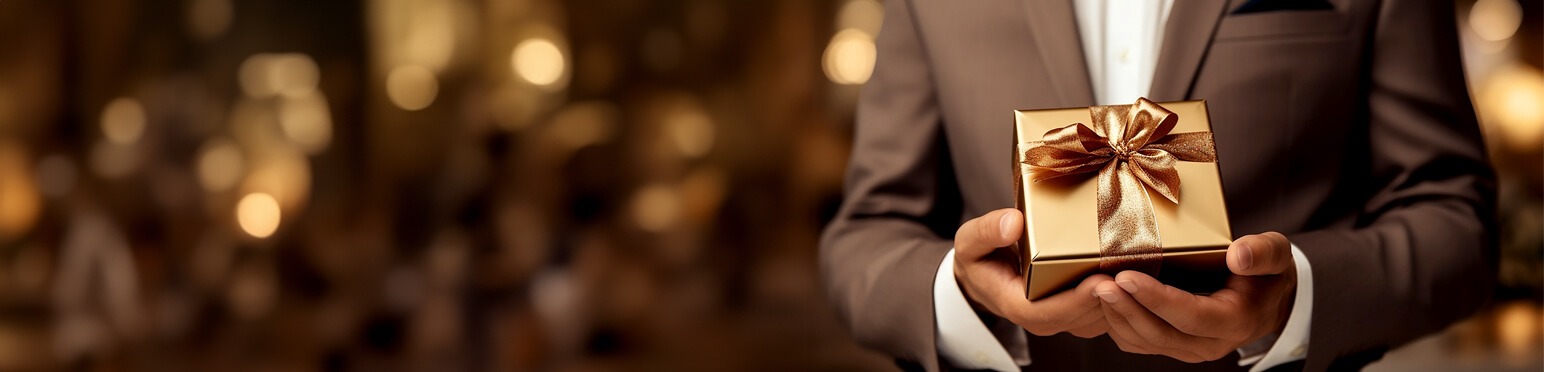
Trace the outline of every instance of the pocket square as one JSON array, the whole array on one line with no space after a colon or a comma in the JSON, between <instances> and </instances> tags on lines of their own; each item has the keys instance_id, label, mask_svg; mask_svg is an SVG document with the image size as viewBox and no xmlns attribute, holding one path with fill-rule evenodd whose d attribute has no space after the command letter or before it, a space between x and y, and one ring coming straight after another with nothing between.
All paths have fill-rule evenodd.
<instances>
[{"instance_id":1,"label":"pocket square","mask_svg":"<svg viewBox=\"0 0 1544 372\"><path fill-rule=\"evenodd\" d=\"M1243 14L1289 10L1331 10L1335 7L1326 0L1249 0L1235 9L1230 13L1236 15Z\"/></svg>"}]
</instances>

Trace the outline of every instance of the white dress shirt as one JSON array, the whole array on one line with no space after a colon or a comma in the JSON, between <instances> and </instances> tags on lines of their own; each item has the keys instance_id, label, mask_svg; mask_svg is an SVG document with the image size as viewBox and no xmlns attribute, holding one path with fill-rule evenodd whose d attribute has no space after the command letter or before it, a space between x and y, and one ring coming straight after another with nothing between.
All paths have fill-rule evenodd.
<instances>
[{"instance_id":1,"label":"white dress shirt","mask_svg":"<svg viewBox=\"0 0 1544 372\"><path fill-rule=\"evenodd\" d=\"M1164 27L1174 0L1076 0L1074 6L1091 84L1098 104L1129 104L1149 91L1161 46ZM934 303L937 331L937 349L945 361L958 368L1014 371L1031 362L1029 355L1021 351L1010 353L998 337L1011 337L1010 344L1023 345L1026 334L1020 327L1010 335L994 335L969 306L956 281L953 268L955 253L951 250L940 264L935 280ZM1309 262L1294 244L1292 254L1296 266L1298 282L1294 305L1282 332L1265 337L1238 350L1241 356L1240 365L1256 364L1250 371L1257 372L1285 363L1303 359L1306 355L1312 307L1312 277Z\"/></svg>"}]
</instances>

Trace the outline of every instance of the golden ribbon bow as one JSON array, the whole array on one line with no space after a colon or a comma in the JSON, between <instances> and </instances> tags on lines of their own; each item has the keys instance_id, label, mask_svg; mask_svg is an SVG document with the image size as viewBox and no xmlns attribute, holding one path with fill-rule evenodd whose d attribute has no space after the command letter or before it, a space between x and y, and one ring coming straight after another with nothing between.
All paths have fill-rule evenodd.
<instances>
[{"instance_id":1,"label":"golden ribbon bow","mask_svg":"<svg viewBox=\"0 0 1544 372\"><path fill-rule=\"evenodd\" d=\"M1138 270L1157 277L1163 250L1152 205L1146 190L1150 189L1173 203L1179 203L1181 181L1175 166L1176 161L1199 162L1216 162L1213 139L1210 132L1198 132L1169 134L1179 120L1176 114L1145 98L1139 98L1133 105L1090 106L1093 127L1078 123L1047 131L1041 141L1030 142L1031 147L1024 151L1022 162L1032 166L1031 179L1035 181L1098 171L1097 214L1100 239L1100 271L1111 274L1124 270Z\"/></svg>"}]
</instances>

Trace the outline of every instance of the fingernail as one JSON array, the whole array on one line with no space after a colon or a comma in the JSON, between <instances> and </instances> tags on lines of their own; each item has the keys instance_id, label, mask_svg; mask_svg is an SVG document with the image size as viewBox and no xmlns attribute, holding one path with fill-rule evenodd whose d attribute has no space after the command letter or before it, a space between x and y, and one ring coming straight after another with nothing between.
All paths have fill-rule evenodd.
<instances>
[{"instance_id":1,"label":"fingernail","mask_svg":"<svg viewBox=\"0 0 1544 372\"><path fill-rule=\"evenodd\" d=\"M1129 280L1121 280L1116 282L1116 284L1129 293L1134 294L1138 291L1138 287L1133 281Z\"/></svg>"},{"instance_id":2,"label":"fingernail","mask_svg":"<svg viewBox=\"0 0 1544 372\"><path fill-rule=\"evenodd\" d=\"M1005 238L1009 237L1009 230L1013 222L1011 217L1012 213L1004 213L1000 218L1000 235Z\"/></svg>"},{"instance_id":3,"label":"fingernail","mask_svg":"<svg viewBox=\"0 0 1544 372\"><path fill-rule=\"evenodd\" d=\"M1107 303L1113 303L1118 302L1119 298L1116 294L1109 292L1096 292L1095 295Z\"/></svg>"},{"instance_id":4,"label":"fingernail","mask_svg":"<svg viewBox=\"0 0 1544 372\"><path fill-rule=\"evenodd\" d=\"M1252 266L1253 260L1251 247L1246 243L1240 243L1241 247L1238 254L1238 262L1241 270L1247 270Z\"/></svg>"}]
</instances>

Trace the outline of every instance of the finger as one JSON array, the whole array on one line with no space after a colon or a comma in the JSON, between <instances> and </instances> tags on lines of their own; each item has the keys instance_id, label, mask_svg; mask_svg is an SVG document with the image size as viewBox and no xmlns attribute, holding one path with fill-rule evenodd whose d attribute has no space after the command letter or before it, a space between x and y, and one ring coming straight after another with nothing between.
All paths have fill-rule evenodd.
<instances>
[{"instance_id":1,"label":"finger","mask_svg":"<svg viewBox=\"0 0 1544 372\"><path fill-rule=\"evenodd\" d=\"M1125 318L1114 312L1114 309L1109 306L1101 306L1101 311L1104 315L1108 329L1106 331L1121 350L1130 353L1151 355L1155 353L1142 346L1147 343L1134 334L1135 332Z\"/></svg>"},{"instance_id":2,"label":"finger","mask_svg":"<svg viewBox=\"0 0 1544 372\"><path fill-rule=\"evenodd\" d=\"M1112 310L1105 313L1108 320L1112 312L1122 320L1129 332L1145 343L1140 346L1150 351L1155 351L1184 360L1175 354L1191 357L1199 357L1200 355L1190 350L1208 349L1219 342L1212 339L1183 333L1147 310L1114 282L1102 282L1095 290L1104 303L1103 307Z\"/></svg>"},{"instance_id":3,"label":"finger","mask_svg":"<svg viewBox=\"0 0 1544 372\"><path fill-rule=\"evenodd\" d=\"M1214 298L1201 296L1164 284L1144 273L1132 271L1118 273L1115 279L1116 284L1146 310L1182 333L1191 335L1209 337L1219 337L1235 330L1242 313L1231 303Z\"/></svg>"},{"instance_id":4,"label":"finger","mask_svg":"<svg viewBox=\"0 0 1544 372\"><path fill-rule=\"evenodd\" d=\"M980 217L967 221L959 227L955 235L955 249L956 259L968 261L980 260L999 248L1008 246L1017 241L1023 230L1022 215L1016 209L1006 208L990 212Z\"/></svg>"},{"instance_id":5,"label":"finger","mask_svg":"<svg viewBox=\"0 0 1544 372\"><path fill-rule=\"evenodd\" d=\"M998 257L1006 252L999 250L978 262L956 261L954 264L956 280L968 299L974 303L983 306L994 314L1010 318L1015 309L1027 303L1025 299L1025 284L1016 266L1018 261L1010 257L1006 258Z\"/></svg>"},{"instance_id":6,"label":"finger","mask_svg":"<svg viewBox=\"0 0 1544 372\"><path fill-rule=\"evenodd\" d=\"M1107 328L1103 318L1103 313L1097 306L1086 312L1070 323L1065 327L1065 331L1079 337L1088 338L1096 336L1104 333L1103 329Z\"/></svg>"},{"instance_id":7,"label":"finger","mask_svg":"<svg viewBox=\"0 0 1544 372\"><path fill-rule=\"evenodd\" d=\"M1091 338L1108 333L1108 323L1103 318L1102 311L1094 311L1094 313L1101 315L1094 321L1068 331L1072 335L1083 338Z\"/></svg>"},{"instance_id":8,"label":"finger","mask_svg":"<svg viewBox=\"0 0 1544 372\"><path fill-rule=\"evenodd\" d=\"M1097 307L1097 303L1093 306L1092 306L1085 312L1076 319L1070 323L1070 328L1075 328L1084 326L1093 323L1103 322L1103 314Z\"/></svg>"},{"instance_id":9,"label":"finger","mask_svg":"<svg viewBox=\"0 0 1544 372\"><path fill-rule=\"evenodd\" d=\"M1128 321L1111 306L1107 304L1102 306L1109 328L1108 333L1113 341L1118 345L1121 350L1131 353L1153 355L1162 355L1186 362L1193 363L1204 361L1198 354L1185 350L1172 349L1160 347L1152 344L1137 334Z\"/></svg>"},{"instance_id":10,"label":"finger","mask_svg":"<svg viewBox=\"0 0 1544 372\"><path fill-rule=\"evenodd\" d=\"M1256 276L1281 274L1293 268L1290 243L1281 233L1267 232L1262 234L1248 235L1235 240L1229 247L1226 260L1229 268L1234 274Z\"/></svg>"},{"instance_id":11,"label":"finger","mask_svg":"<svg viewBox=\"0 0 1544 372\"><path fill-rule=\"evenodd\" d=\"M1038 300L1013 302L1020 305L1016 306L1010 305L1007 311L1011 313L1010 319L1034 334L1044 336L1061 332L1083 324L1079 321L1088 321L1088 316L1101 316L1093 313L1098 311L1098 300L1091 294L1098 283L1113 280L1108 275L1096 274L1086 278L1076 287Z\"/></svg>"}]
</instances>

